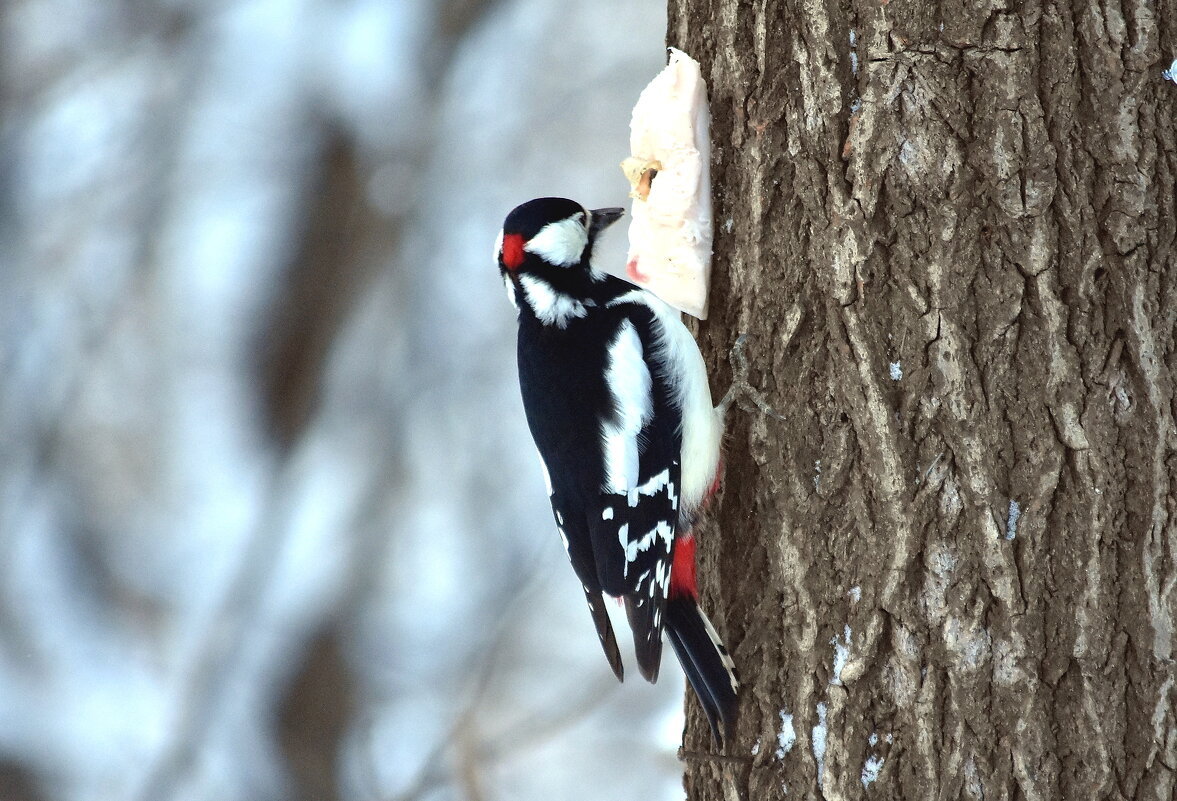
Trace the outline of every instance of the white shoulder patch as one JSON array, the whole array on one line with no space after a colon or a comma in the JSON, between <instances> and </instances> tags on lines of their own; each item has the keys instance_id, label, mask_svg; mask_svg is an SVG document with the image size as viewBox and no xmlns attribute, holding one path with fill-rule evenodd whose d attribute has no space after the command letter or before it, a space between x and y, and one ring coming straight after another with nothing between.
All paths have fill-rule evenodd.
<instances>
[{"instance_id":1,"label":"white shoulder patch","mask_svg":"<svg viewBox=\"0 0 1177 801\"><path fill-rule=\"evenodd\" d=\"M547 224L525 244L524 250L539 256L551 264L561 266L572 266L579 263L588 242L588 235L582 215L579 214L564 220Z\"/></svg>"},{"instance_id":2,"label":"white shoulder patch","mask_svg":"<svg viewBox=\"0 0 1177 801\"><path fill-rule=\"evenodd\" d=\"M555 325L560 328L565 328L571 318L578 318L586 316L587 310L584 303L556 290L543 280L528 274L521 274L519 280L526 293L527 301L539 320L546 325Z\"/></svg>"},{"instance_id":3,"label":"white shoulder patch","mask_svg":"<svg viewBox=\"0 0 1177 801\"><path fill-rule=\"evenodd\" d=\"M680 407L682 416L681 487L679 494L679 507L689 514L702 502L717 473L723 429L723 420L713 406L705 364L694 338L684 324L678 311L647 291L636 288L607 303L609 307L630 303L644 305L654 313L657 350L649 356L654 362L667 365L662 374L672 381L671 390Z\"/></svg>"},{"instance_id":4,"label":"white shoulder patch","mask_svg":"<svg viewBox=\"0 0 1177 801\"><path fill-rule=\"evenodd\" d=\"M632 323L626 319L619 327L616 337L609 346L606 371L606 382L614 403L617 418L602 424L602 442L605 466L605 491L626 495L638 482L639 468L639 436L642 429L653 416L652 379L645 360L641 341Z\"/></svg>"}]
</instances>

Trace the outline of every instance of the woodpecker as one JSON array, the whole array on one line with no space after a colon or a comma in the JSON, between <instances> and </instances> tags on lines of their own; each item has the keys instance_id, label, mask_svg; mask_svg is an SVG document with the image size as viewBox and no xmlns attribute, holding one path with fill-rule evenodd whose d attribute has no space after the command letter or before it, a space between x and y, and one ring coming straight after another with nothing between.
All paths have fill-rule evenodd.
<instances>
[{"instance_id":1,"label":"woodpecker","mask_svg":"<svg viewBox=\"0 0 1177 801\"><path fill-rule=\"evenodd\" d=\"M518 312L518 370L525 415L540 457L557 528L584 594L606 658L619 681L624 677L622 661L602 595L622 598L633 636L638 669L651 684L658 679L664 629L719 743L735 724L739 686L732 659L698 602L693 525L719 480L725 402L713 407L704 358L678 312L650 293L593 267L592 248L604 230L624 215L623 208L589 209L571 200L551 197L530 200L508 213L495 245L495 257L509 297Z\"/></svg>"}]
</instances>

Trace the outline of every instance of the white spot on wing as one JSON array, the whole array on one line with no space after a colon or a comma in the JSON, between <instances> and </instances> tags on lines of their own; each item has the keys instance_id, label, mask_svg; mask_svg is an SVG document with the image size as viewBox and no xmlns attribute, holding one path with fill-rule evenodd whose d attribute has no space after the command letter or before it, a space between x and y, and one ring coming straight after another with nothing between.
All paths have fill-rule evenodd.
<instances>
[{"instance_id":1,"label":"white spot on wing","mask_svg":"<svg viewBox=\"0 0 1177 801\"><path fill-rule=\"evenodd\" d=\"M526 293L528 301L537 318L545 325L555 325L560 328L566 327L570 319L584 317L588 313L584 304L568 295L557 291L546 282L529 274L519 275L519 280Z\"/></svg>"},{"instance_id":2,"label":"white spot on wing","mask_svg":"<svg viewBox=\"0 0 1177 801\"><path fill-rule=\"evenodd\" d=\"M619 540L624 550L629 548L629 524L627 523L619 526ZM626 575L628 568L628 562L626 568Z\"/></svg>"},{"instance_id":3,"label":"white spot on wing","mask_svg":"<svg viewBox=\"0 0 1177 801\"><path fill-rule=\"evenodd\" d=\"M639 433L652 416L651 376L645 361L641 341L632 323L626 319L619 327L616 337L609 346L606 382L614 402L615 419L602 424L602 439L605 467L605 491L626 495L638 481Z\"/></svg>"},{"instance_id":4,"label":"white spot on wing","mask_svg":"<svg viewBox=\"0 0 1177 801\"><path fill-rule=\"evenodd\" d=\"M663 488L667 488L669 498L672 504L672 508L677 508L677 499L673 482L670 481L670 472L668 468L652 477L642 485L631 488L628 494L628 505L635 508L638 504L640 496L652 497L658 494Z\"/></svg>"},{"instance_id":5,"label":"white spot on wing","mask_svg":"<svg viewBox=\"0 0 1177 801\"><path fill-rule=\"evenodd\" d=\"M662 591L664 595L667 594L672 568L672 563L666 559L659 559L655 566L655 581L657 585ZM653 594L653 586L650 587L651 597ZM669 551L669 544L667 548Z\"/></svg>"},{"instance_id":6,"label":"white spot on wing","mask_svg":"<svg viewBox=\"0 0 1177 801\"><path fill-rule=\"evenodd\" d=\"M628 576L628 566L637 559L639 554L648 551L654 544L658 537L662 538L664 547L668 552L674 535L673 527L668 523L663 521L656 524L654 528L639 538L632 540L628 540L628 524L622 526L620 538L622 546L625 550L626 562L624 575ZM665 580L661 574L664 560L660 560L656 566L656 573L659 584L664 586L669 579L669 568L665 572Z\"/></svg>"},{"instance_id":7,"label":"white spot on wing","mask_svg":"<svg viewBox=\"0 0 1177 801\"><path fill-rule=\"evenodd\" d=\"M524 250L539 256L549 263L558 266L572 266L578 264L588 243L588 236L583 215L579 213L567 219L547 224L525 244Z\"/></svg>"},{"instance_id":8,"label":"white spot on wing","mask_svg":"<svg viewBox=\"0 0 1177 801\"><path fill-rule=\"evenodd\" d=\"M664 541L664 548L669 553L672 546L674 535L674 528L669 524L664 524L660 523L657 528ZM669 581L670 571L670 563L666 561L666 581Z\"/></svg>"},{"instance_id":9,"label":"white spot on wing","mask_svg":"<svg viewBox=\"0 0 1177 801\"><path fill-rule=\"evenodd\" d=\"M602 520L610 520L614 518L614 510L611 506L605 508L602 512Z\"/></svg>"}]
</instances>

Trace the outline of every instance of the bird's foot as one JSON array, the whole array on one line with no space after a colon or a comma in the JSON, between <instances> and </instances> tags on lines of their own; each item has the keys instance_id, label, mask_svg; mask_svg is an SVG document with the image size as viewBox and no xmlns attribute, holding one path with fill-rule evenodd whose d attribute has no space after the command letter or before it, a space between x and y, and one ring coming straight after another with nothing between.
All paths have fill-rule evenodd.
<instances>
[{"instance_id":1,"label":"bird's foot","mask_svg":"<svg viewBox=\"0 0 1177 801\"><path fill-rule=\"evenodd\" d=\"M716 408L724 415L733 402L739 401L742 409L751 412L753 406L763 414L784 421L784 417L772 409L761 392L750 384L747 379L750 368L744 351L747 338L746 334L739 334L729 356L733 371L732 383Z\"/></svg>"}]
</instances>

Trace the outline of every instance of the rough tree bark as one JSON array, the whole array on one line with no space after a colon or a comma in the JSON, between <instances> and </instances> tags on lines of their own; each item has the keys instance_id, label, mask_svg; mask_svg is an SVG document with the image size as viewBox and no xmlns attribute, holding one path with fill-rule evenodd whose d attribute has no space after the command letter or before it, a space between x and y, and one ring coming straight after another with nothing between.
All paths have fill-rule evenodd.
<instances>
[{"instance_id":1,"label":"rough tree bark","mask_svg":"<svg viewBox=\"0 0 1177 801\"><path fill-rule=\"evenodd\" d=\"M699 331L720 390L729 374L726 356L736 332L747 332L753 375L786 421L734 411L729 422L726 487L700 540L706 602L730 642L746 684L738 735L724 759L712 758L705 723L691 700L684 756L691 799L1173 799L1177 758L1173 624L1177 591L1177 435L1174 404L1177 268L1174 263L1177 87L1161 73L1177 53L1177 17L1140 0L1059 4L671 0L668 41L701 61L710 86L716 214L716 256L711 318Z\"/></svg>"}]
</instances>

